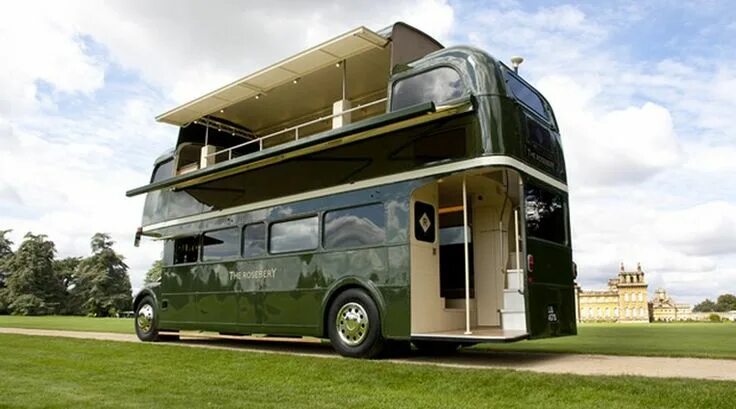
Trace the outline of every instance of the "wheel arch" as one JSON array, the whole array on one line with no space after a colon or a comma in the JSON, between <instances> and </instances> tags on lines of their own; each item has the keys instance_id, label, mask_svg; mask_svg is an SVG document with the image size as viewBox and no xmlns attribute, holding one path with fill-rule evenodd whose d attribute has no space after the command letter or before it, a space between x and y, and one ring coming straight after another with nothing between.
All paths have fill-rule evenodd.
<instances>
[{"instance_id":1,"label":"wheel arch","mask_svg":"<svg viewBox=\"0 0 736 409\"><path fill-rule=\"evenodd\" d=\"M384 323L385 302L380 291L373 282L368 280L357 277L346 277L333 284L324 295L321 305L321 319L319 325L319 332L323 337L327 337L327 327L329 308L334 299L342 292L353 288L362 290L366 292L376 304L378 311L381 324L381 334L384 335L383 321Z\"/></svg>"},{"instance_id":2,"label":"wheel arch","mask_svg":"<svg viewBox=\"0 0 736 409\"><path fill-rule=\"evenodd\" d=\"M154 306L157 312L160 310L158 299L155 291L151 288L144 288L137 293L133 300L133 304L132 305L134 313L136 312L140 303L146 296L150 296L154 302Z\"/></svg>"}]
</instances>

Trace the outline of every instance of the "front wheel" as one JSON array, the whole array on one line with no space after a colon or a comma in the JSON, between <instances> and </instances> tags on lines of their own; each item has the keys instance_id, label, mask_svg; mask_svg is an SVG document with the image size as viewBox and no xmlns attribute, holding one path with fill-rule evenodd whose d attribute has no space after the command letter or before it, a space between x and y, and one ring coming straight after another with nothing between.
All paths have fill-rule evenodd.
<instances>
[{"instance_id":1,"label":"front wheel","mask_svg":"<svg viewBox=\"0 0 736 409\"><path fill-rule=\"evenodd\" d=\"M328 334L334 349L342 356L364 358L375 358L383 352L385 341L381 334L381 328L380 317L377 306L370 296L365 291L358 289L348 289L337 296L330 306L328 314Z\"/></svg>"},{"instance_id":2,"label":"front wheel","mask_svg":"<svg viewBox=\"0 0 736 409\"><path fill-rule=\"evenodd\" d=\"M159 340L158 327L158 318L156 312L155 304L151 296L145 296L139 304L135 312L135 328L138 338L142 341L150 342Z\"/></svg>"}]
</instances>

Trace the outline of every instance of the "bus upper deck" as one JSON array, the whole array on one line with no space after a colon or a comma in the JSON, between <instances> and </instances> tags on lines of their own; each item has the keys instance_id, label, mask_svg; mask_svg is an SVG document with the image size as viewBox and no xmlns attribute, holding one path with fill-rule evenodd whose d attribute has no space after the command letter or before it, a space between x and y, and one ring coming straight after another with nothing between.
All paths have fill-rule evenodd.
<instances>
[{"instance_id":1,"label":"bus upper deck","mask_svg":"<svg viewBox=\"0 0 736 409\"><path fill-rule=\"evenodd\" d=\"M565 186L566 180L561 144L554 116L546 100L511 70L482 51L467 47L446 48L417 30L399 22L377 33L361 27L235 82L159 116L157 120L181 126L175 149L157 160L150 184L127 192L130 196L149 192L150 209L169 209L149 212L144 216L144 234L170 220L369 179L440 163L499 154L494 163L505 162L551 180L552 185ZM420 140L413 136L417 128L425 129L426 137ZM273 181L287 180L291 183L275 187Z\"/></svg>"}]
</instances>

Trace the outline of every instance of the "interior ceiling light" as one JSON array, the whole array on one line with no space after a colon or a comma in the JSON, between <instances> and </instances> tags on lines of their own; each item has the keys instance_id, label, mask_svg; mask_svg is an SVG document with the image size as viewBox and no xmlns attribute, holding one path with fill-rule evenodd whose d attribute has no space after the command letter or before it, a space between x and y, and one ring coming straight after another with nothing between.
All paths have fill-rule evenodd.
<instances>
[{"instance_id":1,"label":"interior ceiling light","mask_svg":"<svg viewBox=\"0 0 736 409\"><path fill-rule=\"evenodd\" d=\"M300 80L300 78L296 78L292 80L293 84L297 84Z\"/></svg>"}]
</instances>

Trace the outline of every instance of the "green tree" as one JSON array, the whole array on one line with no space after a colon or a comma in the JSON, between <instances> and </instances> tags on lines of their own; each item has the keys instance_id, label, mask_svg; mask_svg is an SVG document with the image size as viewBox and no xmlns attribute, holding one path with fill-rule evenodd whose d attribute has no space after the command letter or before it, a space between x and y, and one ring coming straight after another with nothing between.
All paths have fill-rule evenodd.
<instances>
[{"instance_id":1,"label":"green tree","mask_svg":"<svg viewBox=\"0 0 736 409\"><path fill-rule=\"evenodd\" d=\"M723 294L717 298L715 311L724 312L736 310L736 295L730 294Z\"/></svg>"},{"instance_id":2,"label":"green tree","mask_svg":"<svg viewBox=\"0 0 736 409\"><path fill-rule=\"evenodd\" d=\"M124 262L123 257L115 252L112 247L114 243L108 233L96 233L91 240L92 255L82 260L77 267L73 295L80 300L82 312L88 315L101 316L112 316L119 312L130 309L132 300L130 280L127 272L128 267Z\"/></svg>"},{"instance_id":3,"label":"green tree","mask_svg":"<svg viewBox=\"0 0 736 409\"><path fill-rule=\"evenodd\" d=\"M75 286L77 269L82 259L81 257L69 257L59 260L54 260L53 267L57 276L61 281L65 289L65 296L60 309L60 314L71 315L78 315L82 314L81 305L81 300L76 295L73 290Z\"/></svg>"},{"instance_id":4,"label":"green tree","mask_svg":"<svg viewBox=\"0 0 736 409\"><path fill-rule=\"evenodd\" d=\"M148 270L144 279L144 284L148 284L160 281L162 273L163 264L163 260L156 260L153 264L149 270Z\"/></svg>"},{"instance_id":5,"label":"green tree","mask_svg":"<svg viewBox=\"0 0 736 409\"><path fill-rule=\"evenodd\" d=\"M13 230L0 230L0 260L5 259L13 255L12 247L13 243L5 236Z\"/></svg>"},{"instance_id":6,"label":"green tree","mask_svg":"<svg viewBox=\"0 0 736 409\"><path fill-rule=\"evenodd\" d=\"M694 312L712 312L714 311L716 307L716 303L710 300L711 299L707 299L702 302L694 306L693 309Z\"/></svg>"},{"instance_id":7,"label":"green tree","mask_svg":"<svg viewBox=\"0 0 736 409\"><path fill-rule=\"evenodd\" d=\"M4 262L13 255L12 247L13 243L5 236L13 230L0 230L0 314L8 314L8 306L10 302L9 297L9 292L6 288L7 274L6 270L4 266Z\"/></svg>"},{"instance_id":8,"label":"green tree","mask_svg":"<svg viewBox=\"0 0 736 409\"><path fill-rule=\"evenodd\" d=\"M54 259L56 252L55 244L44 235L35 235L28 232L15 253L3 262L4 267L9 275L7 281L9 304L9 309L13 314L32 315L52 314L58 313L65 294L64 285L54 271Z\"/></svg>"}]
</instances>

